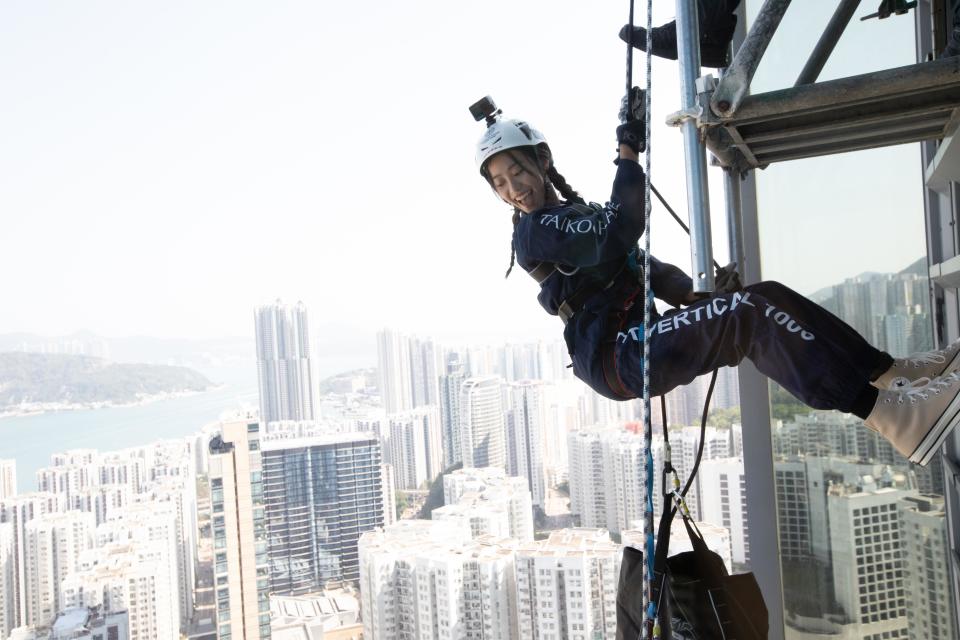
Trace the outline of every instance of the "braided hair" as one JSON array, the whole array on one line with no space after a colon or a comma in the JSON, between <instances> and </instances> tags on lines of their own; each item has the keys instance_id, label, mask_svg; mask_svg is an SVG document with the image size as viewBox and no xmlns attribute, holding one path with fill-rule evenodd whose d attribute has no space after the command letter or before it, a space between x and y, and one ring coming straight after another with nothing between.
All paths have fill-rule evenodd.
<instances>
[{"instance_id":1,"label":"braided hair","mask_svg":"<svg viewBox=\"0 0 960 640\"><path fill-rule=\"evenodd\" d=\"M544 144L534 147L523 147L516 149L526 156L527 163L522 162L513 153L514 149L505 151L525 171L529 171L527 164L531 163L538 168L547 163L548 168L544 174L545 190L548 194L551 186L555 188L562 198L567 202L573 202L585 205L584 199L567 183L565 179L557 170L552 161L552 156L548 147ZM511 239L511 254L509 266L505 274L505 278L509 277L515 263L515 247ZM514 227L518 224L521 218L522 212L519 208L514 207L512 219ZM485 168L482 172L491 187L495 189L491 179Z\"/></svg>"}]
</instances>

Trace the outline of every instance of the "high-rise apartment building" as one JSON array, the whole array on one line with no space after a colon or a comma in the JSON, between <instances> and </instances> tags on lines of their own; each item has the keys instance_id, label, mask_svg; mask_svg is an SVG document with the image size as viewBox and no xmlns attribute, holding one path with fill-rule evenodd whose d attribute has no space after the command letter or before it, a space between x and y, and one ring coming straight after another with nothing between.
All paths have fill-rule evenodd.
<instances>
[{"instance_id":1,"label":"high-rise apartment building","mask_svg":"<svg viewBox=\"0 0 960 640\"><path fill-rule=\"evenodd\" d=\"M460 434L462 449L462 460L465 467L488 467L493 466L505 468L506 460L504 413L501 390L502 380L498 376L471 377L461 384L459 405L460 411Z\"/></svg>"},{"instance_id":2,"label":"high-rise apartment building","mask_svg":"<svg viewBox=\"0 0 960 640\"><path fill-rule=\"evenodd\" d=\"M105 613L128 613L130 638L149 638L159 640L175 640L179 639L176 581L170 572L166 549L158 542L145 541L129 543L114 543L81 553L79 570L66 576L61 583L61 602L64 609L100 607Z\"/></svg>"},{"instance_id":3,"label":"high-rise apartment building","mask_svg":"<svg viewBox=\"0 0 960 640\"><path fill-rule=\"evenodd\" d=\"M774 446L776 453L786 456L799 455L829 457L854 458L863 462L874 462L893 465L906 465L905 459L897 454L890 444L877 433L864 427L862 420L854 416L837 412L819 411L810 411L796 416L793 420L784 424L774 432Z\"/></svg>"},{"instance_id":4,"label":"high-rise apartment building","mask_svg":"<svg viewBox=\"0 0 960 640\"><path fill-rule=\"evenodd\" d=\"M672 448L672 463L682 481L685 481L693 469L700 445L700 427L686 427L670 433L670 441ZM705 433L702 460L710 460L730 457L730 431L726 429L719 429L712 427L707 427ZM692 484L686 496L686 501L692 515L696 519L706 519L701 517L700 481Z\"/></svg>"},{"instance_id":5,"label":"high-rise apartment building","mask_svg":"<svg viewBox=\"0 0 960 640\"><path fill-rule=\"evenodd\" d=\"M139 456L119 453L105 454L102 457L93 452L84 456L87 461L83 462L77 461L64 464L91 464L96 463L96 474L98 478L94 483L102 485L128 485L134 493L140 493L147 482L148 473L145 459Z\"/></svg>"},{"instance_id":6,"label":"high-rise apartment building","mask_svg":"<svg viewBox=\"0 0 960 640\"><path fill-rule=\"evenodd\" d=\"M619 569L620 546L612 542L604 530L569 529L552 532L548 540L520 542L488 535L473 540L464 526L457 522L406 520L382 530L366 533L360 541L362 615L364 622L364 638L376 639L461 640L476 639L553 638L614 639L616 630L616 591Z\"/></svg>"},{"instance_id":7,"label":"high-rise apartment building","mask_svg":"<svg viewBox=\"0 0 960 640\"><path fill-rule=\"evenodd\" d=\"M36 484L38 491L47 492L63 495L67 507L72 509L79 496L98 482L95 463L91 461L80 464L67 464L42 468L36 472Z\"/></svg>"},{"instance_id":8,"label":"high-rise apartment building","mask_svg":"<svg viewBox=\"0 0 960 640\"><path fill-rule=\"evenodd\" d=\"M392 464L396 475L397 488L408 490L420 489L425 482L430 482L443 471L442 462L443 457L440 419L439 412L435 406L425 406L402 413L388 416L389 425L386 454L387 461Z\"/></svg>"},{"instance_id":9,"label":"high-rise apartment building","mask_svg":"<svg viewBox=\"0 0 960 640\"><path fill-rule=\"evenodd\" d=\"M358 581L357 541L362 533L384 525L386 508L395 508L384 504L382 453L378 439L371 433L347 433L305 438L268 440L262 443L263 469L262 478L266 528L269 535L269 588L274 593L293 594L322 589L327 582Z\"/></svg>"},{"instance_id":10,"label":"high-rise apartment building","mask_svg":"<svg viewBox=\"0 0 960 640\"><path fill-rule=\"evenodd\" d=\"M460 425L460 397L461 387L467 376L465 368L458 354L452 354L447 358L445 373L439 377L439 388L440 410L442 426L442 436L444 452L444 468L448 468L463 460Z\"/></svg>"},{"instance_id":11,"label":"high-rise apartment building","mask_svg":"<svg viewBox=\"0 0 960 640\"><path fill-rule=\"evenodd\" d=\"M70 506L74 509L94 514L97 524L101 524L121 512L128 505L133 503L135 494L133 487L127 484L105 484L87 488L74 494L73 501Z\"/></svg>"},{"instance_id":12,"label":"high-rise apartment building","mask_svg":"<svg viewBox=\"0 0 960 640\"><path fill-rule=\"evenodd\" d=\"M384 526L388 526L396 522L401 514L397 514L397 501L395 472L392 465L388 464L382 464L381 469L382 488L384 511Z\"/></svg>"},{"instance_id":13,"label":"high-rise apartment building","mask_svg":"<svg viewBox=\"0 0 960 640\"><path fill-rule=\"evenodd\" d=\"M507 470L512 475L525 478L535 506L543 509L546 495L546 480L544 458L548 413L547 409L546 386L542 381L524 380L510 384L511 408L507 433L508 448Z\"/></svg>"},{"instance_id":14,"label":"high-rise apartment building","mask_svg":"<svg viewBox=\"0 0 960 640\"><path fill-rule=\"evenodd\" d=\"M606 490L603 457L602 431L594 430L583 430L569 433L568 439L570 505L571 513L578 518L581 527L605 527L607 522Z\"/></svg>"},{"instance_id":15,"label":"high-rise apartment building","mask_svg":"<svg viewBox=\"0 0 960 640\"><path fill-rule=\"evenodd\" d=\"M170 477L149 491L139 496L142 504L153 510L162 511L167 508L171 511L174 521L174 536L180 606L181 628L185 630L194 613L194 586L196 578L197 546L197 511L195 482L193 477Z\"/></svg>"},{"instance_id":16,"label":"high-rise apartment building","mask_svg":"<svg viewBox=\"0 0 960 640\"><path fill-rule=\"evenodd\" d=\"M379 389L384 408L387 413L396 413L412 408L412 380L410 372L410 354L408 338L395 330L383 329L377 335L378 370L379 376Z\"/></svg>"},{"instance_id":17,"label":"high-rise apartment building","mask_svg":"<svg viewBox=\"0 0 960 640\"><path fill-rule=\"evenodd\" d=\"M549 342L539 341L537 347L539 374L539 378L546 381L554 381L569 380L573 378L572 370L566 367L571 362L566 343L562 340L554 340Z\"/></svg>"},{"instance_id":18,"label":"high-rise apartment building","mask_svg":"<svg viewBox=\"0 0 960 640\"><path fill-rule=\"evenodd\" d=\"M60 595L60 583L67 575L78 570L80 554L93 547L95 522L92 514L75 511L45 514L26 523L24 547L25 555L25 587L23 592L26 605L25 624L38 627L50 625L63 606Z\"/></svg>"},{"instance_id":19,"label":"high-rise apartment building","mask_svg":"<svg viewBox=\"0 0 960 640\"><path fill-rule=\"evenodd\" d=\"M0 637L6 638L13 626L15 605L14 594L14 531L12 522L0 522Z\"/></svg>"},{"instance_id":20,"label":"high-rise apartment building","mask_svg":"<svg viewBox=\"0 0 960 640\"><path fill-rule=\"evenodd\" d=\"M513 556L510 541L487 538L482 541L471 541L468 532L457 523L420 520L404 520L382 530L365 533L360 540L360 582L361 608L365 640L463 640L478 638L493 640L512 640L517 637L513 579Z\"/></svg>"},{"instance_id":21,"label":"high-rise apartment building","mask_svg":"<svg viewBox=\"0 0 960 640\"><path fill-rule=\"evenodd\" d=\"M612 533L618 534L625 529L630 528L644 517L645 475L646 463L643 436L622 429L605 435L602 444L602 454L605 496L606 522L605 527Z\"/></svg>"},{"instance_id":22,"label":"high-rise apartment building","mask_svg":"<svg viewBox=\"0 0 960 640\"><path fill-rule=\"evenodd\" d=\"M547 540L522 543L515 551L515 568L518 638L584 638L612 640L616 637L616 594L619 577L621 546L611 541L604 529L568 529L551 532Z\"/></svg>"},{"instance_id":23,"label":"high-rise apartment building","mask_svg":"<svg viewBox=\"0 0 960 640\"><path fill-rule=\"evenodd\" d=\"M906 590L907 600L906 606L909 635L910 640L945 640L957 637L957 628L951 612L949 592L936 586L950 583L950 553L947 541L947 525L943 496L918 495L904 498L900 503L901 527L903 542L904 582L922 587Z\"/></svg>"},{"instance_id":24,"label":"high-rise apartment building","mask_svg":"<svg viewBox=\"0 0 960 640\"><path fill-rule=\"evenodd\" d=\"M855 485L861 483L863 477L870 477L883 486L898 486L914 489L912 478L906 474L896 473L887 465L860 461L851 457L789 456L776 459L774 465L781 553L784 559L803 561L811 559L823 564L829 563L831 545L828 506L828 490L833 485Z\"/></svg>"},{"instance_id":25,"label":"high-rise apartment building","mask_svg":"<svg viewBox=\"0 0 960 640\"><path fill-rule=\"evenodd\" d=\"M746 490L743 461L739 458L720 458L712 460L702 460L699 472L700 500L700 520L727 529L730 533L733 562L739 564L750 564L750 545L749 526L746 507Z\"/></svg>"},{"instance_id":26,"label":"high-rise apartment building","mask_svg":"<svg viewBox=\"0 0 960 640\"><path fill-rule=\"evenodd\" d=\"M55 494L38 492L19 494L13 498L0 501L0 522L11 524L12 534L12 569L13 577L11 594L12 596L12 612L10 628L28 625L27 576L27 526L29 522L46 514L62 512L66 509L63 497Z\"/></svg>"},{"instance_id":27,"label":"high-rise apartment building","mask_svg":"<svg viewBox=\"0 0 960 640\"><path fill-rule=\"evenodd\" d=\"M17 493L16 461L12 459L0 459L0 500L2 500L14 497Z\"/></svg>"},{"instance_id":28,"label":"high-rise apartment building","mask_svg":"<svg viewBox=\"0 0 960 640\"><path fill-rule=\"evenodd\" d=\"M185 554L187 550L183 546L177 505L173 502L150 501L137 503L127 506L112 519L98 526L96 530L96 547L101 548L111 545L151 545L151 559L156 563L158 584L168 585L161 587L178 597L168 604L170 612L176 619L177 627L185 632L191 618L184 610L184 600L190 600L188 607L192 611L193 584L183 573L187 571Z\"/></svg>"},{"instance_id":29,"label":"high-rise apartment building","mask_svg":"<svg viewBox=\"0 0 960 640\"><path fill-rule=\"evenodd\" d=\"M269 606L270 581L259 428L257 423L233 422L221 424L221 433L210 441L209 471L211 491L211 516L214 539L214 569L217 635L219 640L239 639L258 640L271 637Z\"/></svg>"},{"instance_id":30,"label":"high-rise apartment building","mask_svg":"<svg viewBox=\"0 0 960 640\"><path fill-rule=\"evenodd\" d=\"M807 478L806 461L800 458L794 457L775 461L774 466L778 520L780 535L780 551L782 559L797 560L806 560L812 556L812 543L811 516Z\"/></svg>"},{"instance_id":31,"label":"high-rise apartment building","mask_svg":"<svg viewBox=\"0 0 960 640\"><path fill-rule=\"evenodd\" d=\"M570 466L569 471L570 507L580 526L587 528L605 528L616 533L634 527L643 517L645 466L642 434L636 429L596 428L569 433L568 440ZM662 441L656 437L652 445L656 468L660 468L662 457ZM662 503L659 474L655 474L654 510L659 510Z\"/></svg>"},{"instance_id":32,"label":"high-rise apartment building","mask_svg":"<svg viewBox=\"0 0 960 640\"><path fill-rule=\"evenodd\" d=\"M431 515L433 520L456 521L469 531L474 539L488 534L497 537L507 537L522 541L532 540L534 536L534 526L531 496L525 478L507 476L502 468L491 467L482 469L472 468L460 469L444 475L444 506L434 509Z\"/></svg>"},{"instance_id":33,"label":"high-rise apartment building","mask_svg":"<svg viewBox=\"0 0 960 640\"><path fill-rule=\"evenodd\" d=\"M842 610L848 623L856 627L860 637L908 638L907 600L904 585L904 552L905 538L899 501L916 496L917 492L890 487L879 488L868 479L858 485L833 484L828 491L828 505L835 600Z\"/></svg>"},{"instance_id":34,"label":"high-rise apartment building","mask_svg":"<svg viewBox=\"0 0 960 640\"><path fill-rule=\"evenodd\" d=\"M928 286L925 274L906 271L894 274L866 273L846 280L823 291L817 300L826 308L843 318L878 348L899 356L925 349L932 343L928 306Z\"/></svg>"},{"instance_id":35,"label":"high-rise apartment building","mask_svg":"<svg viewBox=\"0 0 960 640\"><path fill-rule=\"evenodd\" d=\"M397 413L428 405L438 405L440 398L439 377L442 372L440 348L431 340L408 336L400 332L384 328L377 335L378 367L381 399L387 413Z\"/></svg>"},{"instance_id":36,"label":"high-rise apartment building","mask_svg":"<svg viewBox=\"0 0 960 640\"><path fill-rule=\"evenodd\" d=\"M441 360L441 350L432 340L413 337L409 338L410 361L411 393L411 409L426 406L437 406L439 402L439 377L442 371Z\"/></svg>"},{"instance_id":37,"label":"high-rise apartment building","mask_svg":"<svg viewBox=\"0 0 960 640\"><path fill-rule=\"evenodd\" d=\"M580 425L589 426L601 426L610 427L621 426L628 422L642 419L642 401L637 400L625 402L613 400L600 395L591 389L579 385L578 409L579 413L578 420ZM659 412L655 412L654 418L659 420Z\"/></svg>"},{"instance_id":38,"label":"high-rise apartment building","mask_svg":"<svg viewBox=\"0 0 960 640\"><path fill-rule=\"evenodd\" d=\"M302 301L292 306L283 304L278 300L275 304L258 307L255 311L255 319L260 407L260 420L263 424L276 421L309 421L315 419L312 373L307 311Z\"/></svg>"}]
</instances>

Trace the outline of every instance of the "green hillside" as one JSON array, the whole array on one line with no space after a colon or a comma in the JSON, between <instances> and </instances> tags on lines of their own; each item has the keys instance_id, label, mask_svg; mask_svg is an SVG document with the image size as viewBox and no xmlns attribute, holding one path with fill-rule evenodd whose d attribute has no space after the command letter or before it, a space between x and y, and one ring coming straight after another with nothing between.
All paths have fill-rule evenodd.
<instances>
[{"instance_id":1,"label":"green hillside","mask_svg":"<svg viewBox=\"0 0 960 640\"><path fill-rule=\"evenodd\" d=\"M213 384L201 374L189 368L157 365L114 363L104 359L86 356L8 352L0 354L0 410L25 403L61 403L78 404L108 402L119 404L133 402L145 396L171 392L203 391Z\"/></svg>"}]
</instances>

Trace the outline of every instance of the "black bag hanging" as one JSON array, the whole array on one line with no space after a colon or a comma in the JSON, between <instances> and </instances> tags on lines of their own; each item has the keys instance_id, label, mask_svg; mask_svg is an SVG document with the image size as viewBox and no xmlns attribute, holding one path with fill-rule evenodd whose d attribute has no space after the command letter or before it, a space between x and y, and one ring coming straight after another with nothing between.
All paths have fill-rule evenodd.
<instances>
[{"instance_id":1,"label":"black bag hanging","mask_svg":"<svg viewBox=\"0 0 960 640\"><path fill-rule=\"evenodd\" d=\"M680 513L694 549L666 559L666 581L660 597L659 617L662 640L766 640L768 633L768 611L753 573L729 575L721 557L708 548L701 534L689 517ZM642 594L643 553L633 547L624 547L617 600L617 640L636 640L640 638L643 623ZM662 574L655 573L655 580L662 580Z\"/></svg>"},{"instance_id":2,"label":"black bag hanging","mask_svg":"<svg viewBox=\"0 0 960 640\"><path fill-rule=\"evenodd\" d=\"M667 558L667 587L674 640L697 639L752 640L766 640L769 631L768 614L758 583L752 573L729 575L721 557L708 548L700 532L686 514L680 514L694 550Z\"/></svg>"}]
</instances>

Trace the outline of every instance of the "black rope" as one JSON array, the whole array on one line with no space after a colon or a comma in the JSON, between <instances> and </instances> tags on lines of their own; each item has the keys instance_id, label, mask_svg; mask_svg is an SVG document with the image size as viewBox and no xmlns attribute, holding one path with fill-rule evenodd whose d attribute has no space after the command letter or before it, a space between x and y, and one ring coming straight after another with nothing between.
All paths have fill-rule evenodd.
<instances>
[{"instance_id":1,"label":"black rope","mask_svg":"<svg viewBox=\"0 0 960 640\"><path fill-rule=\"evenodd\" d=\"M684 222L651 182L650 185L651 190L661 203L689 236L690 233L689 226ZM714 260L714 265L715 269L719 269L722 267Z\"/></svg>"},{"instance_id":2,"label":"black rope","mask_svg":"<svg viewBox=\"0 0 960 640\"><path fill-rule=\"evenodd\" d=\"M626 84L626 94L628 102L626 110L627 114L627 120L632 120L632 105L629 103L633 85L632 79L633 73L633 54L632 35L634 23L634 0L630 0L629 4L628 35L627 41Z\"/></svg>"},{"instance_id":3,"label":"black rope","mask_svg":"<svg viewBox=\"0 0 960 640\"><path fill-rule=\"evenodd\" d=\"M706 397L701 420L700 440L697 454L694 465L681 492L681 496L685 497L692 484L695 477L698 472L701 461L704 448L708 412L718 373L718 369L714 369Z\"/></svg>"}]
</instances>

